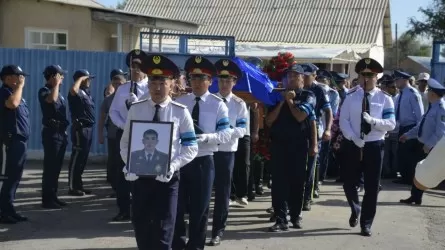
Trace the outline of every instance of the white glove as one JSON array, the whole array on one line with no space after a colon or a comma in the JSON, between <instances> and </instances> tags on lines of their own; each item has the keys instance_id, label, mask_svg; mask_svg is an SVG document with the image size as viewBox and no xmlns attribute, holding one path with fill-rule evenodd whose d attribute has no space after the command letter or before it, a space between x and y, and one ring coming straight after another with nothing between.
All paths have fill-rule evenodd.
<instances>
[{"instance_id":1,"label":"white glove","mask_svg":"<svg viewBox=\"0 0 445 250\"><path fill-rule=\"evenodd\" d=\"M132 103L138 101L138 100L137 96L133 93L130 93L128 98L127 101L128 102Z\"/></svg>"},{"instance_id":2,"label":"white glove","mask_svg":"<svg viewBox=\"0 0 445 250\"><path fill-rule=\"evenodd\" d=\"M352 138L352 140L357 147L362 148L364 147L365 143L366 142L362 139L357 137L353 137L355 138Z\"/></svg>"},{"instance_id":3,"label":"white glove","mask_svg":"<svg viewBox=\"0 0 445 250\"><path fill-rule=\"evenodd\" d=\"M198 135L197 136L197 141L198 145L200 143L207 143L208 141L208 135L206 134L200 134Z\"/></svg>"},{"instance_id":4,"label":"white glove","mask_svg":"<svg viewBox=\"0 0 445 250\"><path fill-rule=\"evenodd\" d=\"M173 175L176 170L176 169L175 165L171 164L169 170L169 171L166 176L162 175L157 176L156 179L158 181L162 182L167 183L172 179Z\"/></svg>"},{"instance_id":5,"label":"white glove","mask_svg":"<svg viewBox=\"0 0 445 250\"><path fill-rule=\"evenodd\" d=\"M125 177L126 180L129 181L134 181L138 179L140 177L138 176L133 173L129 173L126 168L126 167L125 165L122 171L124 173Z\"/></svg>"},{"instance_id":6,"label":"white glove","mask_svg":"<svg viewBox=\"0 0 445 250\"><path fill-rule=\"evenodd\" d=\"M363 119L369 124L374 125L375 123L375 119L368 114L367 112L363 112Z\"/></svg>"}]
</instances>

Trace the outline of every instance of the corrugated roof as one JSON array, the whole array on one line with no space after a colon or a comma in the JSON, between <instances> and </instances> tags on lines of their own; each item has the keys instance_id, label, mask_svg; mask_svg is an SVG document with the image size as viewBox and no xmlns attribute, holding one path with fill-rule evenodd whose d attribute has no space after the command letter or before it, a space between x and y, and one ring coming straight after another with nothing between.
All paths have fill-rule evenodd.
<instances>
[{"instance_id":1,"label":"corrugated roof","mask_svg":"<svg viewBox=\"0 0 445 250\"><path fill-rule=\"evenodd\" d=\"M421 65L426 69L430 70L431 72L431 62L432 58L430 57L411 56L408 56L408 58L417 63Z\"/></svg>"},{"instance_id":2,"label":"corrugated roof","mask_svg":"<svg viewBox=\"0 0 445 250\"><path fill-rule=\"evenodd\" d=\"M105 8L105 6L93 0L43 0L45 1L71 5L82 6L92 8Z\"/></svg>"},{"instance_id":3,"label":"corrugated roof","mask_svg":"<svg viewBox=\"0 0 445 250\"><path fill-rule=\"evenodd\" d=\"M356 0L165 0L161 1L155 0L129 0L124 10L151 15L155 15L200 23L198 34L214 35L235 36L237 41L250 42L279 42L313 44L372 44L376 42L379 30L382 26L385 13L390 0L374 0L370 1Z\"/></svg>"}]
</instances>

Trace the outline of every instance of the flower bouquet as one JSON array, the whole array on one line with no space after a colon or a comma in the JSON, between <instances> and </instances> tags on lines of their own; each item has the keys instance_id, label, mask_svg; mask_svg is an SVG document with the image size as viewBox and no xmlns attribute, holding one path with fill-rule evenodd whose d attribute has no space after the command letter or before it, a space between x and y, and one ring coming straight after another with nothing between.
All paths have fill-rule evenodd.
<instances>
[{"instance_id":1,"label":"flower bouquet","mask_svg":"<svg viewBox=\"0 0 445 250\"><path fill-rule=\"evenodd\" d=\"M284 75L285 70L290 66L297 63L296 62L296 61L293 54L289 52L281 52L276 56L272 57L262 70L268 75L271 80L280 82L282 79Z\"/></svg>"}]
</instances>

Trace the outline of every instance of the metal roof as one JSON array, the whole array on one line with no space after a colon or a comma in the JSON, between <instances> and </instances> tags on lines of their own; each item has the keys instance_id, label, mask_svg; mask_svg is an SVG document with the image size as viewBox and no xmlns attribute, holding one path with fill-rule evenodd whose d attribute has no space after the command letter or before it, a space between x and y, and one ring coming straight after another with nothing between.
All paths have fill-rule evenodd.
<instances>
[{"instance_id":1,"label":"metal roof","mask_svg":"<svg viewBox=\"0 0 445 250\"><path fill-rule=\"evenodd\" d=\"M389 0L375 0L371 1L355 0L228 0L165 0L161 1L155 0L129 0L124 10L149 15L158 15L168 18L172 18L195 22L200 24L197 34L235 36L237 41L250 42L275 42L317 44L374 44L377 40L378 33L383 24L385 14L389 9Z\"/></svg>"},{"instance_id":2,"label":"metal roof","mask_svg":"<svg viewBox=\"0 0 445 250\"><path fill-rule=\"evenodd\" d=\"M426 69L429 69L427 70L431 71L431 59L433 58L429 57L412 56L408 56L408 58L420 65Z\"/></svg>"},{"instance_id":3,"label":"metal roof","mask_svg":"<svg viewBox=\"0 0 445 250\"><path fill-rule=\"evenodd\" d=\"M96 1L92 0L45 0L43 1L58 3L70 5L80 6L92 8L105 8L105 6L101 4Z\"/></svg>"}]
</instances>

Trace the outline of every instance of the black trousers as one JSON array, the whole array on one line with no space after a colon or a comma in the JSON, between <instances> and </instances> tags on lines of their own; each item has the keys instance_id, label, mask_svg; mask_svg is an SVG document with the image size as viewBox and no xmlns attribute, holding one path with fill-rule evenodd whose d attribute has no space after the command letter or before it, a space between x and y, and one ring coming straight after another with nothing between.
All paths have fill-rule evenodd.
<instances>
[{"instance_id":1,"label":"black trousers","mask_svg":"<svg viewBox=\"0 0 445 250\"><path fill-rule=\"evenodd\" d=\"M113 165L115 170L116 178L116 199L119 211L119 213L130 213L130 207L131 203L130 199L131 187L129 181L125 180L125 175L122 171L125 165L119 153L118 158ZM123 130L118 130L116 137L116 141L119 143L116 143L115 148L116 152L120 152L120 141L122 137Z\"/></svg>"},{"instance_id":2,"label":"black trousers","mask_svg":"<svg viewBox=\"0 0 445 250\"><path fill-rule=\"evenodd\" d=\"M361 227L371 227L376 213L377 201L379 190L380 180L382 168L384 141L382 140L370 142L366 142L363 149L358 148L352 141L345 140L342 146L348 156L348 161L344 161L341 169L344 180L343 188L353 215L359 216L361 211L360 223ZM364 178L364 194L362 204L361 208L360 206L358 192L356 187L360 180L362 173ZM361 151L363 156L362 160L360 159Z\"/></svg>"},{"instance_id":3,"label":"black trousers","mask_svg":"<svg viewBox=\"0 0 445 250\"><path fill-rule=\"evenodd\" d=\"M93 127L81 128L75 128L72 125L71 133L72 147L72 151L69 166L69 190L82 190L83 186L82 175L85 169L89 154L92 142Z\"/></svg>"},{"instance_id":4,"label":"black trousers","mask_svg":"<svg viewBox=\"0 0 445 250\"><path fill-rule=\"evenodd\" d=\"M54 202L57 198L58 182L60 173L63 166L63 163L68 141L67 139L67 135L65 131L56 131L53 129L47 128L43 128L42 133L42 142L44 150L43 170L42 181L42 203L50 202Z\"/></svg>"},{"instance_id":5,"label":"black trousers","mask_svg":"<svg viewBox=\"0 0 445 250\"><path fill-rule=\"evenodd\" d=\"M117 140L117 138L107 138L108 155L107 160L107 182L111 185L112 189L116 192L117 178L117 165L121 165L122 164L117 164L121 162L120 153L120 141Z\"/></svg>"},{"instance_id":6,"label":"black trousers","mask_svg":"<svg viewBox=\"0 0 445 250\"><path fill-rule=\"evenodd\" d=\"M153 178L151 179L145 178L136 180L133 184L132 219L138 249L143 250L170 250L172 244L176 219L179 183L179 175L175 174L168 184L157 181Z\"/></svg>"},{"instance_id":7,"label":"black trousers","mask_svg":"<svg viewBox=\"0 0 445 250\"><path fill-rule=\"evenodd\" d=\"M410 139L401 144L401 141L398 145L397 155L398 157L398 164L397 168L401 175L404 182L408 183L412 183L414 175L414 170L417 163L416 158L412 152L418 151L419 143L417 139ZM412 125L403 127L401 126L399 130L399 137L408 131L416 125Z\"/></svg>"},{"instance_id":8,"label":"black trousers","mask_svg":"<svg viewBox=\"0 0 445 250\"><path fill-rule=\"evenodd\" d=\"M308 156L308 150L309 146L308 141L299 140L295 143L286 143L272 142L271 149L272 179L272 205L274 209L276 219L278 223L287 223L287 204L289 208L289 213L291 221L297 220L301 213L303 202Z\"/></svg>"},{"instance_id":9,"label":"black trousers","mask_svg":"<svg viewBox=\"0 0 445 250\"><path fill-rule=\"evenodd\" d=\"M233 172L233 178L232 195L236 197L236 198L240 198L247 197L248 193L249 174L250 168L250 157L251 141L250 136L247 135L242 138L240 138L238 144L238 148L235 154L235 162Z\"/></svg>"},{"instance_id":10,"label":"black trousers","mask_svg":"<svg viewBox=\"0 0 445 250\"><path fill-rule=\"evenodd\" d=\"M418 142L418 149L414 152L412 152L413 156L417 162L419 162L423 160L427 157L428 153L427 155L423 150L423 146L424 146L422 143ZM424 191L419 189L413 184L411 190L411 197L415 199L416 200L420 200L421 202L423 195ZM415 172L415 168L413 172L414 172L413 178L414 178Z\"/></svg>"}]
</instances>

